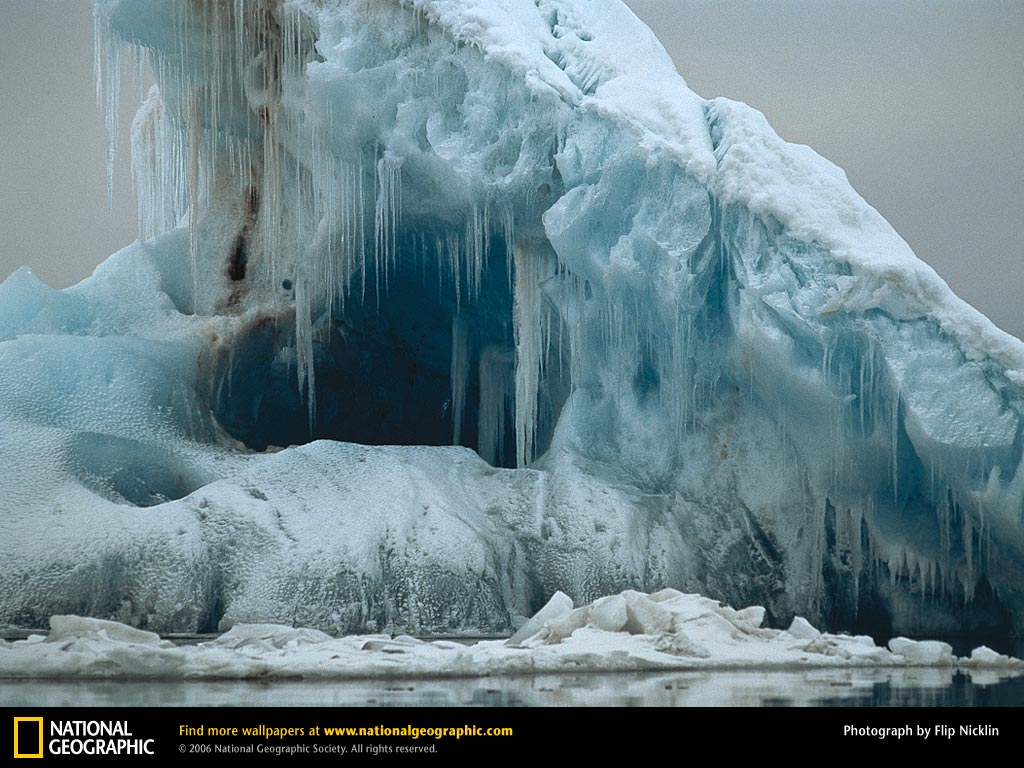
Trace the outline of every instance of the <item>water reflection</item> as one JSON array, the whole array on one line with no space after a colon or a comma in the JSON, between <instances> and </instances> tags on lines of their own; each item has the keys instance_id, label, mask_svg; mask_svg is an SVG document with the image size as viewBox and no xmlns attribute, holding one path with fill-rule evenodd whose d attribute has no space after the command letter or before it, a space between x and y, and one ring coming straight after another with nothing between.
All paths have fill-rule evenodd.
<instances>
[{"instance_id":1,"label":"water reflection","mask_svg":"<svg viewBox=\"0 0 1024 768\"><path fill-rule=\"evenodd\" d=\"M926 669L892 670L888 669L791 671L549 675L489 678L352 681L0 681L0 700L7 706L298 706L827 706L1024 706L1024 674Z\"/></svg>"}]
</instances>

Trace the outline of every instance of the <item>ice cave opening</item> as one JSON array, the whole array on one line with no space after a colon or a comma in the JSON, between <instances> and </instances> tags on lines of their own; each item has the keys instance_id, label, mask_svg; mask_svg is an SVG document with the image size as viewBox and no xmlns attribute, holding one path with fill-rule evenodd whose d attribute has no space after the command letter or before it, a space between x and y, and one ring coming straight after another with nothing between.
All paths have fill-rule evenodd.
<instances>
[{"instance_id":1,"label":"ice cave opening","mask_svg":"<svg viewBox=\"0 0 1024 768\"><path fill-rule=\"evenodd\" d=\"M253 451L261 451L325 439L371 445L468 446L495 467L516 467L516 346L514 276L510 243L495 230L487 238L476 274L461 255L459 237L450 232L431 233L429 225L400 229L395 236L396 254L387 264L368 263L353 279L347 295L334 297L313 324L313 408L297 371L298 359L294 312L265 313L250 321L233 341L217 348L209 372L209 409L221 430ZM557 311L552 304L545 307L551 341L542 352L536 402L534 457L547 450L561 408L569 394L569 342L559 337ZM296 281L287 277L280 279L281 294L294 301ZM234 279L245 279L234 256L227 267Z\"/></svg>"}]
</instances>

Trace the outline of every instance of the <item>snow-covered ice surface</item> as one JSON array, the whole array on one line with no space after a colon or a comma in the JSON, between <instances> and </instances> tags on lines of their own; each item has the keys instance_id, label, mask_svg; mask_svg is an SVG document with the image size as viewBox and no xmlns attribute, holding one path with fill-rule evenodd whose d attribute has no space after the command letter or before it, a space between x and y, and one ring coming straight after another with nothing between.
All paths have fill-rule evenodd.
<instances>
[{"instance_id":1,"label":"snow-covered ice surface","mask_svg":"<svg viewBox=\"0 0 1024 768\"><path fill-rule=\"evenodd\" d=\"M144 239L111 256L87 281L57 292L22 269L0 286L0 624L43 627L52 615L92 615L156 632L212 632L264 621L342 633L512 633L559 589L580 606L627 589L677 588L763 609L766 625L793 629L765 640L750 615L709 612L725 633L703 657L700 636L614 633L625 597L595 605L563 642L523 651L486 643L469 650L414 644L415 652L362 651L358 640L298 641L302 654L217 643L186 651L86 632L68 647L130 643L132 653L100 655L177 675L215 659L241 671L276 653L305 674L332 655L380 671L400 657L431 671L576 664L667 665L798 663L802 653L834 663L898 658L867 643L815 635L810 625L887 637L966 634L997 639L1024 632L1024 346L958 299L824 158L779 139L755 109L690 92L656 39L618 0L101 0L96 4L99 97L116 116L122 75L146 56L157 78L131 129ZM74 657L52 642L4 647L64 666ZM941 646L893 648L901 662L944 663Z\"/></svg>"},{"instance_id":2,"label":"snow-covered ice surface","mask_svg":"<svg viewBox=\"0 0 1024 768\"><path fill-rule=\"evenodd\" d=\"M114 622L73 616L53 616L49 634L0 645L0 678L63 678L400 678L660 670L885 667L964 667L1024 673L1024 662L980 646L967 658L956 658L946 643L893 638L885 649L868 637L822 633L798 617L788 631L762 628L764 608L753 607L738 611L707 598L666 589L649 595L630 590L575 609L567 596L558 592L536 616L528 636L466 645L448 640L425 641L404 635L353 635L334 638L317 630L265 624L239 624L212 641L179 647L155 634Z\"/></svg>"}]
</instances>

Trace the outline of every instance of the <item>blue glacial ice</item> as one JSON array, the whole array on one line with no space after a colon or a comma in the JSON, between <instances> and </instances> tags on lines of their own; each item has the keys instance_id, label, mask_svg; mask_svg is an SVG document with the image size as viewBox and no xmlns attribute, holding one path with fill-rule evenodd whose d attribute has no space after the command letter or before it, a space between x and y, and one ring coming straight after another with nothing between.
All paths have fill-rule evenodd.
<instances>
[{"instance_id":1,"label":"blue glacial ice","mask_svg":"<svg viewBox=\"0 0 1024 768\"><path fill-rule=\"evenodd\" d=\"M1021 413L1024 406L1024 346L959 299L849 185L843 172L808 148L784 143L755 109L726 99L705 100L688 89L653 34L617 0L99 0L96 6L98 96L115 117L123 78L146 61L157 77L131 128L143 239L115 254L78 286L53 291L24 269L0 284L0 623L43 626L52 614L78 613L158 631L222 630L241 622L286 622L336 632L508 632L560 590L579 605L627 589L675 588L766 610L766 624L783 627L797 614L822 627L890 636L932 633L1000 637L1024 631L1024 479Z\"/></svg>"}]
</instances>

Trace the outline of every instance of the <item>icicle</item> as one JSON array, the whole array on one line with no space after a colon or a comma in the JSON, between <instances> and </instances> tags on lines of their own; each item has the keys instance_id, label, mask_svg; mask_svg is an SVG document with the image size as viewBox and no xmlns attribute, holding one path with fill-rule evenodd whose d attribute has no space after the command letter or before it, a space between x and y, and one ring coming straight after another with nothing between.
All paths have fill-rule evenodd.
<instances>
[{"instance_id":1,"label":"icicle","mask_svg":"<svg viewBox=\"0 0 1024 768\"><path fill-rule=\"evenodd\" d=\"M853 568L854 578L853 587L854 607L855 613L859 605L861 573L863 569L864 559L862 532L864 516L864 510L858 506L851 510L853 530Z\"/></svg>"},{"instance_id":2,"label":"icicle","mask_svg":"<svg viewBox=\"0 0 1024 768\"><path fill-rule=\"evenodd\" d=\"M464 418L466 394L468 385L469 367L469 332L467 323L461 316L455 315L452 319L452 346L450 372L453 435L452 441L453 445L460 445L462 441L461 431Z\"/></svg>"},{"instance_id":3,"label":"icicle","mask_svg":"<svg viewBox=\"0 0 1024 768\"><path fill-rule=\"evenodd\" d=\"M486 209L481 209L480 205L474 205L470 213L466 218L464 235L468 297L470 301L475 303L480 295L483 274L486 267L486 261L488 234L488 226Z\"/></svg>"},{"instance_id":4,"label":"icicle","mask_svg":"<svg viewBox=\"0 0 1024 768\"><path fill-rule=\"evenodd\" d=\"M193 93L188 99L187 116L189 135L189 154L188 181L190 208L190 250L193 287L193 303L194 311L198 312L199 308L198 283L198 220L200 208L200 152L201 130L198 99Z\"/></svg>"},{"instance_id":5,"label":"icicle","mask_svg":"<svg viewBox=\"0 0 1024 768\"><path fill-rule=\"evenodd\" d=\"M515 389L512 385L514 378L514 356L510 351L491 345L481 351L479 362L479 386L480 396L478 412L478 452L483 459L494 465L503 465L505 461L505 442L506 424L514 407Z\"/></svg>"},{"instance_id":6,"label":"icicle","mask_svg":"<svg viewBox=\"0 0 1024 768\"><path fill-rule=\"evenodd\" d=\"M515 381L516 385L515 403L516 461L518 467L527 466L535 457L535 444L537 428L539 384L542 364L541 281L544 271L545 254L518 241L513 248L515 264L514 297L514 326L516 349Z\"/></svg>"},{"instance_id":7,"label":"icicle","mask_svg":"<svg viewBox=\"0 0 1024 768\"><path fill-rule=\"evenodd\" d=\"M384 152L376 164L377 190L375 208L375 248L374 252L377 289L377 307L380 308L380 288L382 279L387 293L389 269L392 269L397 257L397 237L398 219L401 208L401 183L400 170L403 159L389 150Z\"/></svg>"},{"instance_id":8,"label":"icicle","mask_svg":"<svg viewBox=\"0 0 1024 768\"><path fill-rule=\"evenodd\" d=\"M457 233L449 231L446 235L446 241L443 247L438 239L439 257L442 252L447 254L450 270L451 268L453 278L455 299L457 312L460 309L462 292L461 287L461 250L459 237ZM438 266L440 272L443 268L440 262Z\"/></svg>"},{"instance_id":9,"label":"icicle","mask_svg":"<svg viewBox=\"0 0 1024 768\"><path fill-rule=\"evenodd\" d=\"M119 41L115 41L111 33L109 20L98 4L94 8L94 71L96 78L97 99L104 111L106 148L105 165L107 185L108 203L113 203L113 179L119 130L121 78L122 78L122 46Z\"/></svg>"},{"instance_id":10,"label":"icicle","mask_svg":"<svg viewBox=\"0 0 1024 768\"><path fill-rule=\"evenodd\" d=\"M899 388L896 391L893 395L891 419L891 461L894 508L899 510L899 496L898 492L899 470L898 466L899 432L900 427L899 414L901 395Z\"/></svg>"},{"instance_id":11,"label":"icicle","mask_svg":"<svg viewBox=\"0 0 1024 768\"><path fill-rule=\"evenodd\" d=\"M316 409L315 368L313 357L313 336L312 309L310 299L310 288L305 279L298 279L296 285L296 322L295 326L296 338L297 374L300 392L304 392L307 402L309 433L312 438L314 432Z\"/></svg>"},{"instance_id":12,"label":"icicle","mask_svg":"<svg viewBox=\"0 0 1024 768\"><path fill-rule=\"evenodd\" d=\"M964 513L963 518L963 526L962 530L963 550L965 561L965 570L963 579L965 607L970 604L973 599L977 575L975 567L974 529L969 514Z\"/></svg>"}]
</instances>

